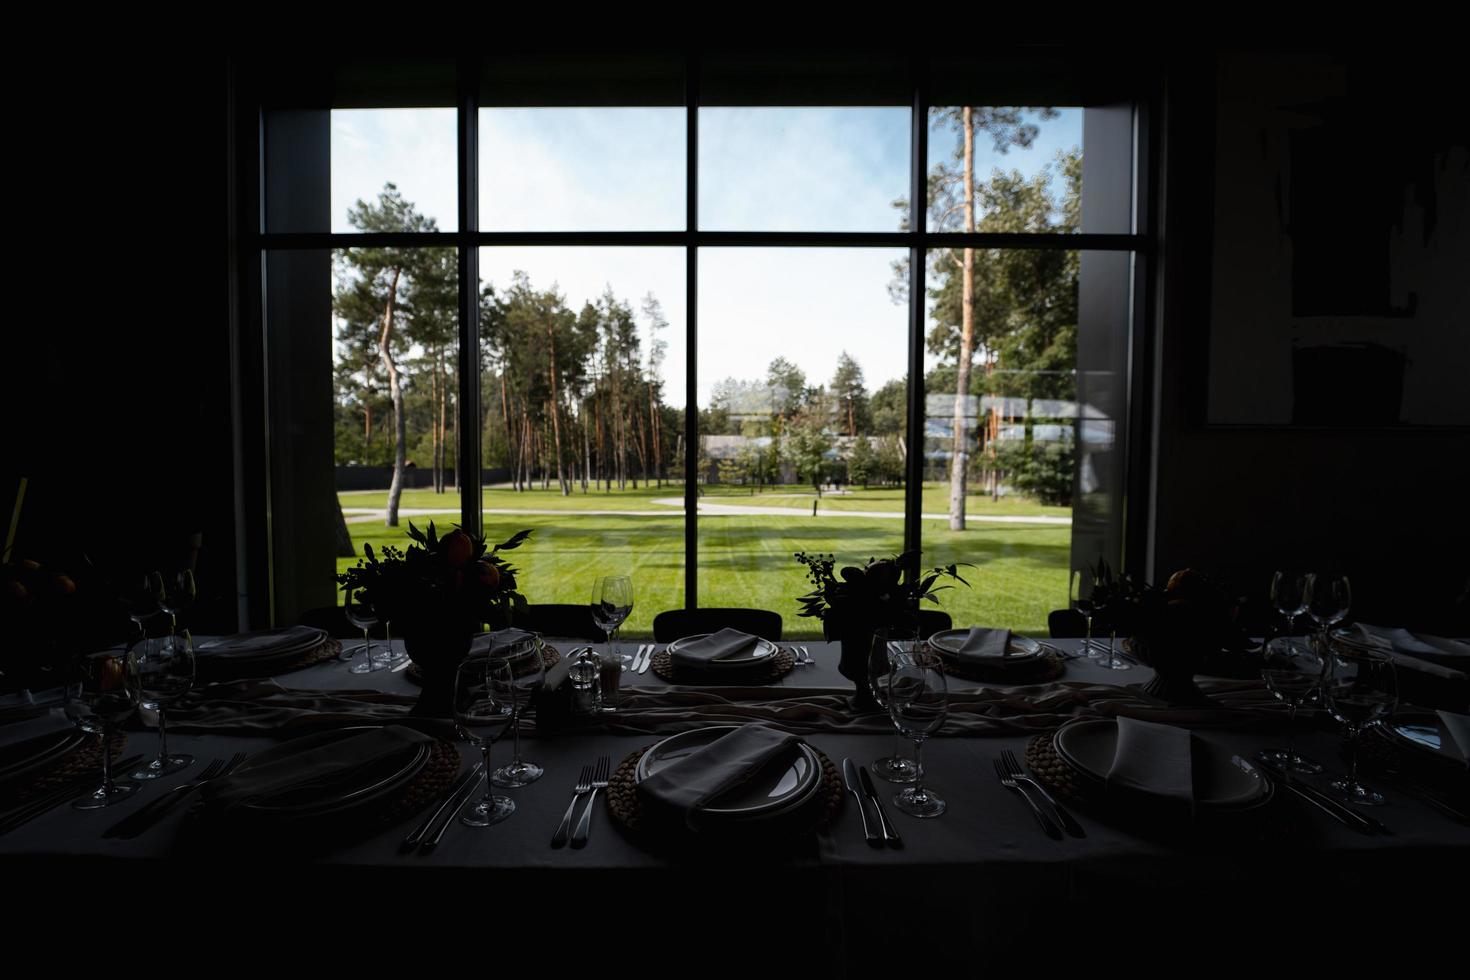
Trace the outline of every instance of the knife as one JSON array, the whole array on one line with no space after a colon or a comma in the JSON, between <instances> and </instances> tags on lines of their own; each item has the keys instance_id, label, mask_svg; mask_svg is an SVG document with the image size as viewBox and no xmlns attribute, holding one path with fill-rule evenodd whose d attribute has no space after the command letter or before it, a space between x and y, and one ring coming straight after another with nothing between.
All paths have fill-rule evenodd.
<instances>
[{"instance_id":1,"label":"knife","mask_svg":"<svg viewBox=\"0 0 1470 980\"><path fill-rule=\"evenodd\" d=\"M1276 775L1281 784L1299 798L1311 804L1341 822L1366 834L1391 834L1387 827L1376 819L1357 812L1296 779L1283 770L1270 764L1261 763Z\"/></svg>"},{"instance_id":2,"label":"knife","mask_svg":"<svg viewBox=\"0 0 1470 980\"><path fill-rule=\"evenodd\" d=\"M881 847L884 841L883 836L872 829L869 822L859 775L857 768L850 758L844 758L843 763L844 784L848 792L852 793L856 801L860 814L866 841L872 846Z\"/></svg>"},{"instance_id":3,"label":"knife","mask_svg":"<svg viewBox=\"0 0 1470 980\"><path fill-rule=\"evenodd\" d=\"M636 672L640 675L646 673L651 663L651 659L656 649L656 644L650 644L645 657L641 665Z\"/></svg>"},{"instance_id":4,"label":"knife","mask_svg":"<svg viewBox=\"0 0 1470 980\"><path fill-rule=\"evenodd\" d=\"M435 828L431 830L426 840L420 843L420 852L425 853L432 851L438 844L447 828L466 801L478 791L481 781L489 778L490 772L480 767L480 771L452 798L452 802L440 818Z\"/></svg>"},{"instance_id":5,"label":"knife","mask_svg":"<svg viewBox=\"0 0 1470 980\"><path fill-rule=\"evenodd\" d=\"M483 762L477 762L472 768L461 775L453 785L450 792L428 818L423 821L415 831L405 838L400 847L400 851L407 852L413 850L427 834L429 830L452 803L460 798L465 787L477 778L483 767Z\"/></svg>"},{"instance_id":6,"label":"knife","mask_svg":"<svg viewBox=\"0 0 1470 980\"><path fill-rule=\"evenodd\" d=\"M903 846L903 841L889 819L880 799L876 792L868 770L865 766L859 766L859 775L864 791L872 802L878 815L883 836L889 845L896 848Z\"/></svg>"}]
</instances>

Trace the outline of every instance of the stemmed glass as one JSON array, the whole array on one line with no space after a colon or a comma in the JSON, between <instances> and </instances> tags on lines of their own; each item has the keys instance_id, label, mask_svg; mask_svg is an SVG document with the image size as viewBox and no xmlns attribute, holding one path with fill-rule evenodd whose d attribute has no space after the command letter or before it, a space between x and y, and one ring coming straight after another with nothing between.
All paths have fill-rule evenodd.
<instances>
[{"instance_id":1,"label":"stemmed glass","mask_svg":"<svg viewBox=\"0 0 1470 980\"><path fill-rule=\"evenodd\" d=\"M155 759L130 774L133 780L152 779L178 772L193 764L194 757L187 754L169 755L166 736L166 708L189 692L195 680L195 659L190 633L186 629L170 641L144 639L129 650L126 657L127 681L130 694L139 707L158 711L159 752Z\"/></svg>"},{"instance_id":2,"label":"stemmed glass","mask_svg":"<svg viewBox=\"0 0 1470 980\"><path fill-rule=\"evenodd\" d=\"M167 578L155 572L156 591L159 596L159 609L169 616L169 641L172 646L176 635L178 615L188 610L194 603L197 591L193 572L187 568Z\"/></svg>"},{"instance_id":3,"label":"stemmed glass","mask_svg":"<svg viewBox=\"0 0 1470 980\"><path fill-rule=\"evenodd\" d=\"M1306 577L1289 571L1276 571L1273 576L1270 589L1271 598L1276 611L1287 619L1287 636L1294 636L1294 622L1296 617L1307 611L1308 605L1307 600Z\"/></svg>"},{"instance_id":4,"label":"stemmed glass","mask_svg":"<svg viewBox=\"0 0 1470 980\"><path fill-rule=\"evenodd\" d=\"M1351 606L1351 592L1349 580L1344 576L1310 572L1306 577L1304 597L1308 613L1321 629L1321 642L1324 653L1329 650L1329 633L1332 626L1345 619Z\"/></svg>"},{"instance_id":5,"label":"stemmed glass","mask_svg":"<svg viewBox=\"0 0 1470 980\"><path fill-rule=\"evenodd\" d=\"M1069 598L1073 607L1086 618L1086 632L1083 647L1084 654L1090 659L1100 659L1101 651L1094 646L1093 635L1093 618L1097 610L1093 598L1098 582L1094 574L1077 569L1072 569L1069 583ZM1114 659L1109 653L1108 660Z\"/></svg>"},{"instance_id":6,"label":"stemmed glass","mask_svg":"<svg viewBox=\"0 0 1470 980\"><path fill-rule=\"evenodd\" d=\"M127 719L135 707L127 688L125 660L112 653L100 653L83 658L65 692L64 710L68 719L82 731L100 736L102 760L102 782L98 788L72 804L79 809L94 809L108 806L136 792L139 787L137 783L114 783L111 769L110 734Z\"/></svg>"},{"instance_id":7,"label":"stemmed glass","mask_svg":"<svg viewBox=\"0 0 1470 980\"><path fill-rule=\"evenodd\" d=\"M379 619L373 606L365 602L361 591L349 592L345 595L344 615L349 623L363 631L363 658L361 662L353 664L349 669L351 673L362 674L385 669L388 665L384 658L374 657L374 646L370 633L371 629L379 625Z\"/></svg>"},{"instance_id":8,"label":"stemmed glass","mask_svg":"<svg viewBox=\"0 0 1470 980\"><path fill-rule=\"evenodd\" d=\"M456 674L454 700L454 714L457 730L465 741L480 748L487 777L491 774L490 755L492 744L502 736L511 723L515 713L514 702L504 694L513 687L509 664L504 660L488 660L482 657L474 657L461 664ZM493 782L487 778L485 795L461 814L460 821L469 826L486 827L502 821L516 811L515 803L510 798L494 793Z\"/></svg>"},{"instance_id":9,"label":"stemmed glass","mask_svg":"<svg viewBox=\"0 0 1470 980\"><path fill-rule=\"evenodd\" d=\"M916 776L914 785L899 792L894 798L894 805L910 815L923 818L939 816L946 810L946 801L923 786L924 770L921 753L923 740L937 732L943 725L947 712L947 689L940 659L933 651L918 650L897 660L888 676L888 705L891 718L897 730L914 741Z\"/></svg>"},{"instance_id":10,"label":"stemmed glass","mask_svg":"<svg viewBox=\"0 0 1470 980\"><path fill-rule=\"evenodd\" d=\"M496 664L503 660L508 668L508 687L499 690L497 683L498 673L491 676L491 686L498 694L511 702L514 711L512 723L513 739L513 761L493 773L492 780L495 785L505 787L520 787L530 784L542 776L544 771L540 765L522 760L519 741L521 717L536 692L544 686L545 672L539 637L531 636L513 642L503 653L498 651L492 654L490 664Z\"/></svg>"},{"instance_id":11,"label":"stemmed glass","mask_svg":"<svg viewBox=\"0 0 1470 980\"><path fill-rule=\"evenodd\" d=\"M917 636L910 631L878 630L874 635L869 657L868 670L869 686L874 698L884 710L888 710L888 682L895 662L913 654L919 647ZM918 776L916 763L902 756L902 745L900 733L895 728L893 756L877 759L872 764L873 774L890 782L904 784L914 783Z\"/></svg>"},{"instance_id":12,"label":"stemmed glass","mask_svg":"<svg viewBox=\"0 0 1470 980\"><path fill-rule=\"evenodd\" d=\"M162 577L156 573L141 573L136 575L127 582L124 591L123 601L127 608L129 618L136 627L135 636L141 637L146 635L146 621L159 613L162 599Z\"/></svg>"},{"instance_id":13,"label":"stemmed glass","mask_svg":"<svg viewBox=\"0 0 1470 980\"><path fill-rule=\"evenodd\" d=\"M1358 781L1358 748L1362 730L1393 710L1397 699L1396 679L1393 662L1387 657L1364 651L1345 652L1339 648L1328 650L1323 681L1324 700L1332 715L1345 726L1349 741L1350 767L1347 779L1334 780L1331 785L1347 802L1375 806L1384 802L1382 794Z\"/></svg>"},{"instance_id":14,"label":"stemmed glass","mask_svg":"<svg viewBox=\"0 0 1470 980\"><path fill-rule=\"evenodd\" d=\"M616 662L626 667L631 663L631 657L626 658L620 653L617 640L617 630L631 613L634 601L631 579L627 576L607 576L598 578L594 583L591 599L591 612L596 625L608 634L610 656Z\"/></svg>"},{"instance_id":15,"label":"stemmed glass","mask_svg":"<svg viewBox=\"0 0 1470 980\"><path fill-rule=\"evenodd\" d=\"M1307 702L1321 683L1324 666L1323 657L1306 645L1284 637L1271 640L1265 648L1265 666L1262 671L1263 680L1274 696L1289 706L1288 744L1286 748L1263 750L1256 755L1259 761L1297 773L1314 774L1322 771L1322 766L1296 752L1293 735L1295 719L1301 705Z\"/></svg>"}]
</instances>

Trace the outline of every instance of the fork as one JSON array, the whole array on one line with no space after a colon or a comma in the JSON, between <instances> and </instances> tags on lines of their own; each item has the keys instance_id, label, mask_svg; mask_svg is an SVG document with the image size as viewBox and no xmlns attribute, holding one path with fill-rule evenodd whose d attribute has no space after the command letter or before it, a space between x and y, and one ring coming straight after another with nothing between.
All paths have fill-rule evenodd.
<instances>
[{"instance_id":1,"label":"fork","mask_svg":"<svg viewBox=\"0 0 1470 980\"><path fill-rule=\"evenodd\" d=\"M1085 832L1078 822L1049 792L1040 782L1027 775L1013 752L1005 748L1000 755L1006 770L1018 783L1022 783L1036 790L1049 806L1069 835L1079 838L1086 837Z\"/></svg>"},{"instance_id":2,"label":"fork","mask_svg":"<svg viewBox=\"0 0 1470 980\"><path fill-rule=\"evenodd\" d=\"M129 839L137 836L158 823L164 815L206 782L228 775L245 760L247 754L239 751L228 760L214 759L195 780L174 788L115 823L104 831L103 838Z\"/></svg>"},{"instance_id":3,"label":"fork","mask_svg":"<svg viewBox=\"0 0 1470 980\"><path fill-rule=\"evenodd\" d=\"M571 846L576 847L584 847L588 839L592 814L595 807L595 800L598 791L607 787L610 774L610 756L601 756L598 760L591 784L591 794L581 817L571 838Z\"/></svg>"},{"instance_id":4,"label":"fork","mask_svg":"<svg viewBox=\"0 0 1470 980\"><path fill-rule=\"evenodd\" d=\"M1003 786L1016 792L1029 806L1043 830L1050 837L1057 840L1062 840L1063 834L1061 830L1037 805L1005 767L998 757L993 762L997 777Z\"/></svg>"},{"instance_id":5,"label":"fork","mask_svg":"<svg viewBox=\"0 0 1470 980\"><path fill-rule=\"evenodd\" d=\"M805 665L815 665L815 661L810 654L808 647L802 646L800 649L803 657L802 664Z\"/></svg>"},{"instance_id":6,"label":"fork","mask_svg":"<svg viewBox=\"0 0 1470 980\"><path fill-rule=\"evenodd\" d=\"M0 815L0 835L4 835L60 805L83 795L96 785L96 774L89 772L66 781L62 785L29 800ZM142 761L143 755L134 755L113 764L116 771L128 770Z\"/></svg>"},{"instance_id":7,"label":"fork","mask_svg":"<svg viewBox=\"0 0 1470 980\"><path fill-rule=\"evenodd\" d=\"M579 778L574 787L572 799L551 840L551 847L560 847L566 844L570 830L572 817L577 803L583 795L591 791L592 787L591 779L593 767L585 764L581 769Z\"/></svg>"},{"instance_id":8,"label":"fork","mask_svg":"<svg viewBox=\"0 0 1470 980\"><path fill-rule=\"evenodd\" d=\"M657 643L652 643L648 645L646 654L642 662L641 666L638 667L636 672L641 675L647 672L651 664L651 659L657 648Z\"/></svg>"},{"instance_id":9,"label":"fork","mask_svg":"<svg viewBox=\"0 0 1470 980\"><path fill-rule=\"evenodd\" d=\"M634 659L630 672L635 673L642 673L647 660L651 660L653 648L651 643L646 645L640 645Z\"/></svg>"}]
</instances>

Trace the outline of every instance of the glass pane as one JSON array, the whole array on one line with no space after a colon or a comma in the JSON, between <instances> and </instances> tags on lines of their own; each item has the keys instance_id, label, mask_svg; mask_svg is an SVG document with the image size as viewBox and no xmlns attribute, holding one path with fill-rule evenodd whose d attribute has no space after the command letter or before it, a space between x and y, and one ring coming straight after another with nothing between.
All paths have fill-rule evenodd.
<instances>
[{"instance_id":1,"label":"glass pane","mask_svg":"<svg viewBox=\"0 0 1470 980\"><path fill-rule=\"evenodd\" d=\"M457 231L457 134L456 111L451 108L422 109L337 109L331 111L331 232L338 233L373 231ZM390 183L405 200L413 203L416 221L410 226L391 213L378 214L358 208L359 202L376 203ZM371 226L376 222L386 223L385 227Z\"/></svg>"},{"instance_id":2,"label":"glass pane","mask_svg":"<svg viewBox=\"0 0 1470 980\"><path fill-rule=\"evenodd\" d=\"M898 231L903 214L893 204L908 192L910 109L891 107L702 107L699 111L699 224L705 230L837 231Z\"/></svg>"},{"instance_id":3,"label":"glass pane","mask_svg":"<svg viewBox=\"0 0 1470 980\"><path fill-rule=\"evenodd\" d=\"M929 231L939 232L1074 233L1081 231L1083 112L1081 108L1047 107L944 106L929 109ZM965 191L967 184L973 191L968 200Z\"/></svg>"},{"instance_id":4,"label":"glass pane","mask_svg":"<svg viewBox=\"0 0 1470 980\"><path fill-rule=\"evenodd\" d=\"M365 544L406 547L409 520L421 527L431 520L441 527L460 521L456 449L458 442L458 269L455 249L350 248L333 252L333 331L334 451L337 494L355 556L337 555L338 571L355 563ZM366 209L373 218L402 210L400 198L383 194Z\"/></svg>"},{"instance_id":5,"label":"glass pane","mask_svg":"<svg viewBox=\"0 0 1470 980\"><path fill-rule=\"evenodd\" d=\"M757 607L781 612L786 636L819 636L821 623L796 617L795 597L808 591L803 568L792 558L797 551L836 553L839 559L858 563L902 551L907 343L907 309L891 300L888 286L904 253L877 249L702 249L700 254L699 383L700 404L699 605Z\"/></svg>"},{"instance_id":6,"label":"glass pane","mask_svg":"<svg viewBox=\"0 0 1470 980\"><path fill-rule=\"evenodd\" d=\"M480 110L480 227L486 231L680 230L685 227L686 111L682 108L497 108Z\"/></svg>"},{"instance_id":7,"label":"glass pane","mask_svg":"<svg viewBox=\"0 0 1470 980\"><path fill-rule=\"evenodd\" d=\"M533 538L515 554L528 599L534 603L588 603L593 579L604 574L632 575L636 608L624 628L631 635L649 635L655 613L684 605L683 430L685 382L685 252L676 248L482 248L483 411L484 519L487 529L535 528Z\"/></svg>"}]
</instances>

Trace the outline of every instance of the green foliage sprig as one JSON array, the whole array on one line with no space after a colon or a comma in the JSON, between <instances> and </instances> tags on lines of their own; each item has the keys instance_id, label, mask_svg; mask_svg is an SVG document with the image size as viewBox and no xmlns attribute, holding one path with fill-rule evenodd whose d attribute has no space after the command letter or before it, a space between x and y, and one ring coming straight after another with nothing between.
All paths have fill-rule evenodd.
<instances>
[{"instance_id":1,"label":"green foliage sprig","mask_svg":"<svg viewBox=\"0 0 1470 980\"><path fill-rule=\"evenodd\" d=\"M796 598L802 610L799 616L819 618L824 622L870 628L902 624L914 617L922 600L938 603L937 593L955 586L937 584L942 577L970 586L957 570L962 565L973 567L970 563L953 563L917 572L919 553L912 551L882 559L871 558L863 566L845 566L838 570L833 554L797 552L794 558L807 569L807 578L814 587L812 591Z\"/></svg>"}]
</instances>

